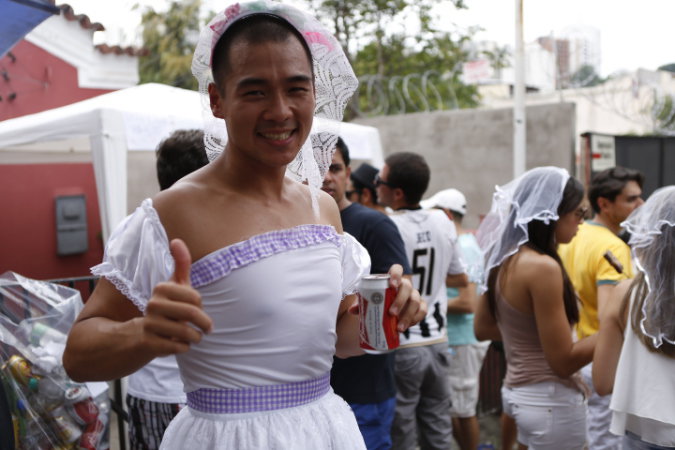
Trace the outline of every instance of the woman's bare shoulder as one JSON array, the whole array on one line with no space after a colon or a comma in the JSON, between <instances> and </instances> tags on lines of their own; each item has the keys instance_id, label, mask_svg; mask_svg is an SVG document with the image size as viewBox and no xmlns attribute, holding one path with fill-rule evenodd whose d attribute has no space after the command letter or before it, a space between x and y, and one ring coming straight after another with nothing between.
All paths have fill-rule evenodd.
<instances>
[{"instance_id":1,"label":"woman's bare shoulder","mask_svg":"<svg viewBox=\"0 0 675 450\"><path fill-rule=\"evenodd\" d=\"M548 280L552 277L562 277L562 270L560 264L552 257L546 254L538 252L525 246L520 253L517 262L520 270L525 276L533 281L537 281L543 279Z\"/></svg>"}]
</instances>

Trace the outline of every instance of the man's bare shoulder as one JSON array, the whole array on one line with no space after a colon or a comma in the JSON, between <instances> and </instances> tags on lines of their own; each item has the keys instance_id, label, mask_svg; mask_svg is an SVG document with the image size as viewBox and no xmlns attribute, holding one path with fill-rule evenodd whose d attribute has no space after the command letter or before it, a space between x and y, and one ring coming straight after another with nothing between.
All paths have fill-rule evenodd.
<instances>
[{"instance_id":1,"label":"man's bare shoulder","mask_svg":"<svg viewBox=\"0 0 675 450\"><path fill-rule=\"evenodd\" d=\"M184 207L192 205L206 195L208 189L204 183L186 179L178 181L171 187L160 192L154 196L152 200L155 208L161 216L169 214L179 211Z\"/></svg>"},{"instance_id":2,"label":"man's bare shoulder","mask_svg":"<svg viewBox=\"0 0 675 450\"><path fill-rule=\"evenodd\" d=\"M319 212L318 223L329 225L333 225L339 232L343 232L340 218L339 210L335 201L330 195L319 189L317 201L319 208ZM287 187L291 193L291 197L294 198L293 204L298 206L306 212L311 213L312 205L312 201L311 196L313 195L310 189L307 185L295 182L289 180ZM317 222L316 219L311 222Z\"/></svg>"},{"instance_id":3,"label":"man's bare shoulder","mask_svg":"<svg viewBox=\"0 0 675 450\"><path fill-rule=\"evenodd\" d=\"M340 216L340 212L336 202L335 202L334 198L324 191L319 191L319 200L320 214L322 222L323 223L329 224L336 228L339 233L343 232L342 224Z\"/></svg>"}]
</instances>

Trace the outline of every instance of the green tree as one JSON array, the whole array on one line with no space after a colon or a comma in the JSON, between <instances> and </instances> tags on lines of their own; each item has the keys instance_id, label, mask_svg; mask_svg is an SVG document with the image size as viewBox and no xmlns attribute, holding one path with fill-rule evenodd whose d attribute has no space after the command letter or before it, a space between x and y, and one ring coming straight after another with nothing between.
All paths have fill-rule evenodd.
<instances>
[{"instance_id":1,"label":"green tree","mask_svg":"<svg viewBox=\"0 0 675 450\"><path fill-rule=\"evenodd\" d=\"M495 72L495 77L500 78L502 69L510 67L510 63L511 53L507 46L496 46L489 50L485 50L482 52L487 59L490 63L492 67Z\"/></svg>"},{"instance_id":2,"label":"green tree","mask_svg":"<svg viewBox=\"0 0 675 450\"><path fill-rule=\"evenodd\" d=\"M420 32L415 38L420 41L428 34L434 32L431 9L442 0L428 0L424 1L410 0L305 0L312 9L317 11L320 18L333 25L334 34L341 43L351 60L354 56L354 48L357 41L372 41L376 43L376 52L375 56L378 63L378 73L383 73L384 55L384 47L387 36L386 30L396 21L401 21L414 16L419 22ZM450 0L454 7L460 9L466 7L463 0Z\"/></svg>"},{"instance_id":3,"label":"green tree","mask_svg":"<svg viewBox=\"0 0 675 450\"><path fill-rule=\"evenodd\" d=\"M652 116L654 123L654 130L658 133L665 133L672 134L675 130L675 99L673 95L667 94L661 94L655 93L655 99L652 108Z\"/></svg>"},{"instance_id":4,"label":"green tree","mask_svg":"<svg viewBox=\"0 0 675 450\"><path fill-rule=\"evenodd\" d=\"M199 17L201 0L185 0L181 1L173 0L166 12L158 12L151 8L146 9L142 16L142 33L145 55L139 58L139 74L141 83L156 82L183 88L197 90L197 83L191 73L191 63L195 45L199 35L201 23Z\"/></svg>"},{"instance_id":5,"label":"green tree","mask_svg":"<svg viewBox=\"0 0 675 450\"><path fill-rule=\"evenodd\" d=\"M660 66L659 66L657 70L662 71L675 72L675 63L671 63Z\"/></svg>"},{"instance_id":6,"label":"green tree","mask_svg":"<svg viewBox=\"0 0 675 450\"><path fill-rule=\"evenodd\" d=\"M574 87L590 87L595 86L604 82L605 80L600 77L596 72L594 67L592 65L584 64L570 77L570 85Z\"/></svg>"},{"instance_id":7,"label":"green tree","mask_svg":"<svg viewBox=\"0 0 675 450\"><path fill-rule=\"evenodd\" d=\"M472 38L467 34L454 39L453 34L437 32L415 47L406 45L406 37L400 34L387 37L380 49L375 41L367 45L356 54L354 62L354 69L361 79L358 109L361 114L395 114L407 112L474 107L478 105L479 101L476 87L464 84L461 80L461 64L468 59L465 43ZM377 61L376 54L381 51L381 61Z\"/></svg>"},{"instance_id":8,"label":"green tree","mask_svg":"<svg viewBox=\"0 0 675 450\"><path fill-rule=\"evenodd\" d=\"M317 11L323 22L332 24L334 33L345 49L361 82L359 97L353 100L351 111L347 111L347 117L352 117L356 114L392 114L414 111L476 106L478 102L477 88L462 84L460 77L461 63L468 59L468 53L462 49L474 31L448 33L435 30L432 8L441 0L307 0L308 5ZM388 33L395 23L409 23L413 20L419 22L419 30L414 33ZM457 9L466 8L464 0L445 1Z\"/></svg>"}]
</instances>

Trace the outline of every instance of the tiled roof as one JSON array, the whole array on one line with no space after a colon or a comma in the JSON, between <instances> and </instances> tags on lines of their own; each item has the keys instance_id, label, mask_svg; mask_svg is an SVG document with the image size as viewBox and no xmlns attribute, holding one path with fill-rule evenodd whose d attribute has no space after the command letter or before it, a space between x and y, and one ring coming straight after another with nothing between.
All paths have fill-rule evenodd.
<instances>
[{"instance_id":1,"label":"tiled roof","mask_svg":"<svg viewBox=\"0 0 675 450\"><path fill-rule=\"evenodd\" d=\"M122 47L118 45L112 46L105 44L99 44L94 47L103 54L108 54L113 53L117 55L125 54L131 56L144 56L147 54L147 50L142 48L137 48L130 46L126 47Z\"/></svg>"},{"instance_id":2,"label":"tiled roof","mask_svg":"<svg viewBox=\"0 0 675 450\"><path fill-rule=\"evenodd\" d=\"M88 16L84 14L76 14L71 6L67 4L60 4L56 6L62 11L62 15L69 21L78 21L82 27L86 29L91 29L94 31L104 31L105 27L100 23L96 22L92 22ZM53 4L55 0L51 0Z\"/></svg>"},{"instance_id":3,"label":"tiled roof","mask_svg":"<svg viewBox=\"0 0 675 450\"><path fill-rule=\"evenodd\" d=\"M105 27L100 22L92 22L90 18L85 14L75 14L74 10L68 3L64 3L56 6L61 10L61 13L66 20L79 22L80 26L85 29L89 29L95 31L104 31ZM132 56L141 56L145 54L145 50L133 47L134 46L122 47L118 45L110 46L106 44L99 44L94 47L103 54L111 54L120 55L124 54ZM56 4L54 0L50 0L51 3Z\"/></svg>"}]
</instances>

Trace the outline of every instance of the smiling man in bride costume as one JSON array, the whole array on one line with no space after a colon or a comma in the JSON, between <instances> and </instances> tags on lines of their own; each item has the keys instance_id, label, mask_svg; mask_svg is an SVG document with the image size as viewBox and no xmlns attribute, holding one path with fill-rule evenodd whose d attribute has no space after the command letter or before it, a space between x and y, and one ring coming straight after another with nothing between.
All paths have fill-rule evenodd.
<instances>
[{"instance_id":1,"label":"smiling man in bride costume","mask_svg":"<svg viewBox=\"0 0 675 450\"><path fill-rule=\"evenodd\" d=\"M67 371L75 380L106 380L126 375L159 355L176 354L189 405L180 412L165 433L161 448L296 449L357 449L365 447L349 406L329 389L329 376L333 355L358 355L358 318L353 308L358 281L370 269L367 253L351 236L343 234L337 207L332 198L319 190L324 172L330 164L344 107L356 88L356 79L337 41L312 16L277 2L258 1L231 5L203 30L192 65L215 121L209 116L205 129L205 143L213 161L143 204L117 228L108 242L103 262L92 270L102 278L71 331L63 361ZM389 270L399 291L391 312L398 315L401 331L425 316L426 307L397 264ZM331 120L312 123L314 116ZM330 133L319 128L335 124ZM228 137L223 151L224 127Z\"/></svg>"}]
</instances>

